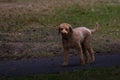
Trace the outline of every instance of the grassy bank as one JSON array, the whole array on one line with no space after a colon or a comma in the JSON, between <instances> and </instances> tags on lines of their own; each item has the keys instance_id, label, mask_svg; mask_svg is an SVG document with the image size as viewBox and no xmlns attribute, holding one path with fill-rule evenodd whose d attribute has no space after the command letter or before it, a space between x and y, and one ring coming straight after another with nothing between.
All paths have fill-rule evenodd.
<instances>
[{"instance_id":1,"label":"grassy bank","mask_svg":"<svg viewBox=\"0 0 120 80\"><path fill-rule=\"evenodd\" d=\"M2 60L2 58L6 58L27 57L37 57L50 55L49 56L57 55L61 55L62 50L60 37L57 33L57 28L59 24L65 22L69 23L74 27L82 26L86 26L89 28L93 28L95 22L99 22L100 26L98 31L93 35L93 47L97 53L119 53L120 51L120 35L119 37L120 31L120 14L119 16L120 10L120 4L119 6L120 1L118 0L99 0L101 1L95 0L90 1L88 0L82 0L84 1L76 0L60 0L62 1L56 0L27 0L9 0L11 1L5 0L1 0L0 3L0 32L0 44L1 52L0 56Z\"/></svg>"},{"instance_id":2,"label":"grassy bank","mask_svg":"<svg viewBox=\"0 0 120 80\"><path fill-rule=\"evenodd\" d=\"M94 0L89 3L90 2L86 0L86 3L82 2L77 1L78 0L73 1L73 0L67 2L67 0L66 1L67 4L66 5L64 1L57 1L52 0L50 3L49 0L42 1L36 0L38 1L32 3L32 0L29 1L25 0L25 2L23 1L18 1L20 0L15 1L13 0L13 2L9 3L10 2L4 3L2 1L1 6L0 14L1 13L0 18L1 16L1 22L0 26L1 26L0 30L3 31L9 32L9 31L13 32L19 31L23 31L32 27L44 27L45 29L46 25L48 27L55 27L59 26L59 24L63 22L67 22L77 27L78 26L93 26L93 25L96 21L100 23L101 27L101 29L103 29L111 26L111 28L119 26L119 17L120 7L119 3L103 3L98 1L95 2ZM83 5L82 3L83 3L85 4ZM57 4L59 5L54 5ZM39 3L36 3L37 2ZM64 2L64 5L63 3ZM77 3L78 2L80 3Z\"/></svg>"},{"instance_id":3,"label":"grassy bank","mask_svg":"<svg viewBox=\"0 0 120 80\"><path fill-rule=\"evenodd\" d=\"M118 66L114 67L104 68L98 68L86 70L81 70L69 72L64 72L56 74L40 74L36 75L38 74L29 76L17 77L10 77L12 78L3 77L3 78L1 77L2 80L7 80L5 79L10 80L81 80L79 79L84 80L119 80L120 76L119 72L120 74L120 67Z\"/></svg>"}]
</instances>

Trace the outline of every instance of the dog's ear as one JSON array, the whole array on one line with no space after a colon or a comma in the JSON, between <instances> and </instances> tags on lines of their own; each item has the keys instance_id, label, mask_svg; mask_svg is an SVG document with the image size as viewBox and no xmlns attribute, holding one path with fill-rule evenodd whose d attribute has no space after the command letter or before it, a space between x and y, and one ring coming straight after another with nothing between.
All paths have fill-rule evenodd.
<instances>
[{"instance_id":1,"label":"dog's ear","mask_svg":"<svg viewBox=\"0 0 120 80\"><path fill-rule=\"evenodd\" d=\"M72 34L73 32L73 30L71 25L69 25L69 30Z\"/></svg>"},{"instance_id":2,"label":"dog's ear","mask_svg":"<svg viewBox=\"0 0 120 80\"><path fill-rule=\"evenodd\" d=\"M69 27L70 32L73 33L72 27Z\"/></svg>"}]
</instances>

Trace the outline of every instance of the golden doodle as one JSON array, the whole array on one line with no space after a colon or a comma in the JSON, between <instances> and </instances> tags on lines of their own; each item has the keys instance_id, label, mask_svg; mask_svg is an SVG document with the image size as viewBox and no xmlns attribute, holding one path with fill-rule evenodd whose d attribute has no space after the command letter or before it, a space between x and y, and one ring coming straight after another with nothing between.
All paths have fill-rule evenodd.
<instances>
[{"instance_id":1,"label":"golden doodle","mask_svg":"<svg viewBox=\"0 0 120 80\"><path fill-rule=\"evenodd\" d=\"M67 66L68 64L69 53L69 49L72 48L76 49L78 52L78 58L81 64L83 65L85 64L94 62L95 60L94 52L91 46L91 40L92 32L93 34L96 30L97 32L98 27L98 23L96 23L93 29L89 29L85 27L81 27L75 28L73 29L71 25L67 23L64 23L60 24L58 31L59 31L59 32L62 36L62 41L64 52L64 59L63 66Z\"/></svg>"}]
</instances>

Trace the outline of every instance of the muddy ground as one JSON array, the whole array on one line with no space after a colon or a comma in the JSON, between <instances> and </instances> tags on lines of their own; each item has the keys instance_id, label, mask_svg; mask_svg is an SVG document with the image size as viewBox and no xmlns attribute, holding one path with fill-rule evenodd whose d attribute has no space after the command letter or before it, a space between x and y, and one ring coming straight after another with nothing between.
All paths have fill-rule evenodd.
<instances>
[{"instance_id":1,"label":"muddy ground","mask_svg":"<svg viewBox=\"0 0 120 80\"><path fill-rule=\"evenodd\" d=\"M12 59L30 58L41 57L48 57L58 55L60 55L61 51L61 43L58 41L60 41L60 37L57 33L57 30L55 34L47 31L42 31L42 34L41 31L32 29L30 30L28 30L21 33L4 33L0 34L1 38L0 39L0 58L1 60ZM58 35L56 38L55 35Z\"/></svg>"},{"instance_id":2,"label":"muddy ground","mask_svg":"<svg viewBox=\"0 0 120 80\"><path fill-rule=\"evenodd\" d=\"M36 29L38 30L33 29L25 31L21 33L5 33L0 34L1 38L0 39L0 60L18 59L31 58L45 57L58 56L62 55L62 51L63 51L61 43L61 36L58 34L56 29L54 28L55 29L50 29L43 31L45 30L39 31L42 29ZM96 39L94 39L92 41L92 45L94 49L96 54L119 54L120 52L120 40L116 40L113 42L109 42L111 41L105 39L104 44L101 44L103 43L97 45L97 43L96 38L94 37L92 37ZM72 50L70 50L70 54L73 55L77 53L76 51Z\"/></svg>"}]
</instances>

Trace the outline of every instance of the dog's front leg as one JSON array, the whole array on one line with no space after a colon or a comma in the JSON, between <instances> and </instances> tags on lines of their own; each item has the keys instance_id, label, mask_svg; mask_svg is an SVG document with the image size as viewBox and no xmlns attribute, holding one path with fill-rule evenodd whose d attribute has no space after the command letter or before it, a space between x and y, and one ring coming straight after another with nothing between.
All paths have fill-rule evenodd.
<instances>
[{"instance_id":1,"label":"dog's front leg","mask_svg":"<svg viewBox=\"0 0 120 80\"><path fill-rule=\"evenodd\" d=\"M69 65L68 64L68 61L69 57L68 59L69 56L68 49L64 49L64 55L63 53L64 57L64 61L62 65L65 66Z\"/></svg>"},{"instance_id":2,"label":"dog's front leg","mask_svg":"<svg viewBox=\"0 0 120 80\"><path fill-rule=\"evenodd\" d=\"M85 63L84 57L83 53L82 46L79 46L78 51L78 57L79 59L81 64L84 65Z\"/></svg>"}]
</instances>

